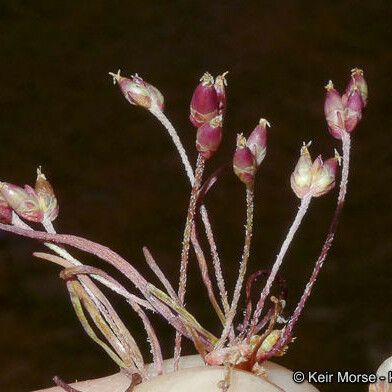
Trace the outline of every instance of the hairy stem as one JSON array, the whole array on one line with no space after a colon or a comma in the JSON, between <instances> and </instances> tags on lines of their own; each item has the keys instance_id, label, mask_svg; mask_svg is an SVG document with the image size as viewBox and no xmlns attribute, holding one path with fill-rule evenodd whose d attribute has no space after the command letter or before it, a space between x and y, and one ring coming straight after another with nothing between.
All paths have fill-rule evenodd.
<instances>
[{"instance_id":1,"label":"hairy stem","mask_svg":"<svg viewBox=\"0 0 392 392\"><path fill-rule=\"evenodd\" d=\"M75 276L84 275L97 276L101 276L105 278L105 281L110 281L113 287L117 288L116 292L119 293L125 297L132 308L138 315L141 319L144 327L148 336L154 363L155 368L158 374L163 374L163 359L160 345L155 332L147 316L143 310L135 300L133 295L128 292L124 287L103 271L97 268L88 266L79 266L77 267L67 268L61 272L61 277L65 279L69 279ZM121 333L127 331L125 326L121 325L120 328ZM132 342L136 345L136 344L132 338ZM132 355L136 358L136 354Z\"/></svg>"},{"instance_id":2,"label":"hairy stem","mask_svg":"<svg viewBox=\"0 0 392 392\"><path fill-rule=\"evenodd\" d=\"M178 296L181 305L184 305L185 294L186 292L187 270L191 237L191 233L194 221L198 192L200 187L205 164L205 159L199 154L198 156L195 173L195 180L192 188L186 221L183 238L182 246L181 259L179 283ZM181 351L181 336L177 331L175 340L174 361L174 369L177 370Z\"/></svg>"},{"instance_id":3,"label":"hairy stem","mask_svg":"<svg viewBox=\"0 0 392 392\"><path fill-rule=\"evenodd\" d=\"M90 325L83 311L82 302L88 311L91 317L98 326L99 324L99 329L106 332L102 332L115 348L117 346L114 340L109 336L109 329L106 325L87 294L83 294L84 290L78 281L68 281L67 286L74 309L85 331L92 340L103 348L112 359L122 368L127 368L124 362L100 339L98 337Z\"/></svg>"},{"instance_id":4,"label":"hairy stem","mask_svg":"<svg viewBox=\"0 0 392 392\"><path fill-rule=\"evenodd\" d=\"M243 251L237 281L235 287L232 301L230 309L226 317L226 323L218 343L218 347L222 347L226 340L229 335L237 310L237 308L240 297L244 279L246 274L248 259L249 261L251 243L253 228L254 197L254 193L253 186L247 186L246 193L246 200L247 208L245 232L245 238Z\"/></svg>"},{"instance_id":5,"label":"hairy stem","mask_svg":"<svg viewBox=\"0 0 392 392\"><path fill-rule=\"evenodd\" d=\"M285 329L281 338L273 349L265 356L264 360L268 359L280 352L280 350L288 344L292 336L293 330L299 318L310 295L313 287L321 271L325 260L332 245L337 228L339 220L344 204L347 191L348 178L349 174L350 152L350 148L351 142L349 133L344 132L342 139L343 158L342 169L342 174L336 208L329 227L327 235L319 256L315 264L313 271L299 302Z\"/></svg>"},{"instance_id":6,"label":"hairy stem","mask_svg":"<svg viewBox=\"0 0 392 392\"><path fill-rule=\"evenodd\" d=\"M220 260L209 219L206 208L203 204L200 209L203 223L204 223L207 239L209 243L211 255L212 257L214 270L221 299L225 315L229 312L229 308L230 308L228 300L227 293L225 286L225 282L223 276Z\"/></svg>"},{"instance_id":7,"label":"hairy stem","mask_svg":"<svg viewBox=\"0 0 392 392\"><path fill-rule=\"evenodd\" d=\"M225 317L217 301L213 290L212 283L210 279L208 271L208 266L204 254L197 237L195 225L193 226L191 234L191 238L192 242L199 265L199 268L201 272L203 282L207 290L209 299L212 306L219 318L223 326L225 323Z\"/></svg>"},{"instance_id":8,"label":"hairy stem","mask_svg":"<svg viewBox=\"0 0 392 392\"><path fill-rule=\"evenodd\" d=\"M152 271L153 271L165 288L167 292L174 300L178 300L178 297L172 286L158 265L147 247L143 247L143 252L146 262Z\"/></svg>"},{"instance_id":9,"label":"hairy stem","mask_svg":"<svg viewBox=\"0 0 392 392\"><path fill-rule=\"evenodd\" d=\"M107 262L113 266L126 276L136 287L150 303L177 331L191 339L191 337L181 321L173 314L167 306L151 295L147 289L147 280L129 263L119 255L107 247L78 236L62 234L52 234L40 231L36 231L24 229L10 225L0 223L0 229L18 235L39 240L45 242L50 242L59 243L64 245L68 245L96 256L100 259ZM207 347L211 348L211 343L207 340L203 340Z\"/></svg>"},{"instance_id":10,"label":"hairy stem","mask_svg":"<svg viewBox=\"0 0 392 392\"><path fill-rule=\"evenodd\" d=\"M270 292L270 290L278 272L289 247L308 209L312 196L310 193L301 199L301 203L295 218L281 247L266 283L262 291L254 313L247 337L249 338L252 336L257 325L261 314L264 307L265 302Z\"/></svg>"},{"instance_id":11,"label":"hairy stem","mask_svg":"<svg viewBox=\"0 0 392 392\"><path fill-rule=\"evenodd\" d=\"M221 268L221 264L218 252L211 225L209 219L206 207L203 204L200 209L202 219L210 247L216 277L225 313L229 310L227 294ZM153 106L150 111L166 129L171 137L179 154L188 177L192 186L193 186L195 179L194 173L185 150L174 127L162 111L157 106Z\"/></svg>"}]
</instances>

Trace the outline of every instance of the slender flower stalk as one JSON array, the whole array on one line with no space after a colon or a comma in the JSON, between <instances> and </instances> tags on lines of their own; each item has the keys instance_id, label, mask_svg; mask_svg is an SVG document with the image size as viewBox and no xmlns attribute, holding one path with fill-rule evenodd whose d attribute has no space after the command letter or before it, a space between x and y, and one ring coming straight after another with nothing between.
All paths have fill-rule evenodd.
<instances>
[{"instance_id":1,"label":"slender flower stalk","mask_svg":"<svg viewBox=\"0 0 392 392\"><path fill-rule=\"evenodd\" d=\"M262 291L254 313L253 317L248 334L249 339L254 333L255 328L258 323L260 317L266 300L270 292L270 290L278 272L289 247L307 211L313 195L309 193L301 199L301 203L295 218L281 247L266 283Z\"/></svg>"},{"instance_id":2,"label":"slender flower stalk","mask_svg":"<svg viewBox=\"0 0 392 392\"><path fill-rule=\"evenodd\" d=\"M80 279L84 275L88 274L92 278L98 281L114 292L125 298L128 302L132 301L149 310L154 312L154 309L149 302L131 293L123 286L106 273L100 269L83 265L75 266L67 260L59 256L41 252L34 252L33 256L43 260L46 260L58 265L66 269L68 274L75 275Z\"/></svg>"},{"instance_id":3,"label":"slender flower stalk","mask_svg":"<svg viewBox=\"0 0 392 392\"><path fill-rule=\"evenodd\" d=\"M120 341L117 338L109 326L105 321L89 296L85 291L80 283L76 280L67 280L67 286L74 309L84 329L91 339L101 346L116 363L122 368L129 368L132 370L138 369L129 363L125 363L123 357L126 353L124 348ZM88 321L83 311L83 307L86 309L94 323L116 351L117 355L99 338L97 336Z\"/></svg>"},{"instance_id":4,"label":"slender flower stalk","mask_svg":"<svg viewBox=\"0 0 392 392\"><path fill-rule=\"evenodd\" d=\"M173 299L178 301L178 297L174 290L174 289L160 268L153 257L151 253L147 247L143 247L143 253L146 261L151 270L153 271L165 288L167 292L172 298Z\"/></svg>"},{"instance_id":5,"label":"slender flower stalk","mask_svg":"<svg viewBox=\"0 0 392 392\"><path fill-rule=\"evenodd\" d=\"M222 311L216 299L213 289L212 283L209 276L207 262L202 248L198 240L196 232L195 225L193 225L191 235L191 239L199 266L203 282L207 290L208 296L211 304L223 326L225 323L225 316Z\"/></svg>"},{"instance_id":6,"label":"slender flower stalk","mask_svg":"<svg viewBox=\"0 0 392 392\"><path fill-rule=\"evenodd\" d=\"M184 305L184 302L186 290L186 285L187 271L191 238L192 227L194 223L196 205L198 193L201 183L205 165L205 158L199 153L197 160L195 175L195 180L192 189L184 232L182 246L179 283L178 296L181 305ZM181 336L177 331L175 340L174 363L174 369L177 370L181 351Z\"/></svg>"},{"instance_id":7,"label":"slender flower stalk","mask_svg":"<svg viewBox=\"0 0 392 392\"><path fill-rule=\"evenodd\" d=\"M159 375L163 372L163 359L160 345L155 332L147 316L140 305L145 306L144 302L139 299L135 300L135 296L128 292L124 287L103 271L97 268L83 265L83 266L67 268L61 272L60 276L64 279L68 280L82 275L97 276L103 277L106 281L110 281L111 285L107 286L126 298L128 302L141 319L147 334L151 347L155 369ZM116 323L114 328L120 332L126 331L125 325L121 325L120 328L116 328ZM110 309L110 310L110 314L116 313ZM149 305L146 307L150 309Z\"/></svg>"},{"instance_id":8,"label":"slender flower stalk","mask_svg":"<svg viewBox=\"0 0 392 392\"><path fill-rule=\"evenodd\" d=\"M308 283L289 322L282 317L287 295L285 280L277 274L313 198L324 195L334 188L337 168L341 158L335 149L335 156L324 162L320 154L313 162L308 149L310 143L302 145L299 159L290 178L291 187L301 202L297 213L271 269L255 271L247 280L244 318L236 336L234 325L248 267L253 232L254 196L254 183L258 168L266 156L269 121L262 118L247 139L241 134L237 136L237 145L232 162L234 172L246 188L246 214L245 237L238 275L231 302L229 303L215 241L203 199L222 171L218 169L202 186L202 179L205 163L218 149L222 139L222 121L226 106L226 72L215 78L205 72L194 92L190 107L190 120L197 129L196 148L199 153L194 171L176 131L163 112L164 98L160 91L136 75L128 79L118 74L111 74L129 103L149 110L168 131L178 151L192 187L182 242L178 290L177 293L147 248L142 248L147 263L162 285L162 290L154 286L126 260L107 247L77 236L57 234L52 222L57 218L59 207L53 188L39 167L34 188L28 185L23 187L0 181L0 230L40 241L54 253L35 252L34 256L62 266L60 276L66 283L75 312L87 334L110 356L131 380L131 389L138 384L164 372L162 351L155 331L145 311L156 312L175 328L174 371L179 368L182 337L190 339L206 365L225 365L224 379L217 384L219 388L226 391L230 388L230 373L232 368L249 371L259 376L265 375L261 363L273 356L283 355L292 339L293 329L308 299L332 244L346 195L350 155L350 136L361 119L363 110L367 103L368 88L361 69L354 68L343 96L335 89L332 82L328 82L324 109L329 131L336 139L342 140L343 154L343 168L336 208L324 243ZM211 304L223 326L219 338L201 325L185 306L188 266L191 243L194 249L203 282ZM140 318L146 332L154 362L153 369L147 368L137 343L97 284L98 282L123 297ZM65 249L67 245L96 256L114 267L135 286L137 296L101 269L84 264ZM195 217L199 208L210 249L222 306L218 303L209 273L209 267L198 237ZM266 283L254 308L252 302L251 288L260 276L265 276ZM41 223L46 231L34 230L24 220ZM72 387L55 377L55 382L67 391L73 392ZM276 281L281 293L276 297L271 295L271 289ZM272 304L265 309L269 296Z\"/></svg>"},{"instance_id":9,"label":"slender flower stalk","mask_svg":"<svg viewBox=\"0 0 392 392\"><path fill-rule=\"evenodd\" d=\"M225 281L223 277L223 274L220 260L211 226L207 212L206 208L203 204L200 209L201 213L202 220L204 224L205 229L207 238L210 248L211 255L213 263L214 271L220 295L223 309L226 316L230 307L228 299L227 292L225 286Z\"/></svg>"},{"instance_id":10,"label":"slender flower stalk","mask_svg":"<svg viewBox=\"0 0 392 392\"><path fill-rule=\"evenodd\" d=\"M208 241L213 262L214 270L221 298L222 303L225 313L227 312L229 307L227 293L223 276L220 259L215 240L207 209L204 204L200 208L200 213ZM180 139L174 127L162 111L157 107L150 107L150 112L157 118L166 129L171 137L176 148L179 154L187 175L192 186L194 185L195 177L187 155Z\"/></svg>"},{"instance_id":11,"label":"slender flower stalk","mask_svg":"<svg viewBox=\"0 0 392 392\"><path fill-rule=\"evenodd\" d=\"M188 157L178 134L173 126L162 110L163 106L159 100L150 98L148 106L140 105L148 109L153 116L161 123L168 132L179 154L186 173L192 186L193 186L195 179L194 173ZM227 294L223 277L220 260L210 221L206 207L203 204L200 208L200 212L208 240L213 261L214 269L224 309L226 313L228 309L228 303ZM226 96L224 91L224 87L227 83L225 77L227 72L217 77L217 85L214 86L218 98L217 100L217 104L220 109L219 114L223 114L226 101ZM121 78L118 71L118 74L109 73L113 78L114 82L118 81ZM124 88L121 88L128 101L135 105L135 100L129 100L129 94L124 93ZM209 74L205 82L207 82L210 77ZM210 117L212 118L217 114L215 113ZM211 101L214 99L210 97Z\"/></svg>"},{"instance_id":12,"label":"slender flower stalk","mask_svg":"<svg viewBox=\"0 0 392 392\"><path fill-rule=\"evenodd\" d=\"M45 242L60 243L64 245L69 245L75 248L96 256L100 259L109 263L125 275L135 286L158 312L177 330L182 334L190 338L190 335L182 323L170 310L167 306L153 296L148 289L148 283L144 277L129 263L114 251L102 245L78 236L62 234L53 234L45 232L29 230L13 226L0 223L0 229L15 234L22 236L39 240ZM205 341L207 347L210 347L209 342Z\"/></svg>"},{"instance_id":13,"label":"slender flower stalk","mask_svg":"<svg viewBox=\"0 0 392 392\"><path fill-rule=\"evenodd\" d=\"M342 136L342 147L343 151L342 168L342 174L336 208L324 243L310 278L302 295L285 329L281 339L277 345L271 353L269 357L272 356L288 343L291 338L293 330L298 320L311 293L313 287L319 275L332 245L337 228L339 220L345 201L347 190L349 172L350 154L350 148L351 142L349 133L345 132Z\"/></svg>"},{"instance_id":14,"label":"slender flower stalk","mask_svg":"<svg viewBox=\"0 0 392 392\"><path fill-rule=\"evenodd\" d=\"M253 184L251 184L246 187L246 203L247 207L244 246L240 266L237 280L230 309L226 317L226 323L217 346L218 347L222 347L229 335L237 310L238 303L241 295L241 290L246 273L248 260L249 260L251 243L253 230L254 197L254 193Z\"/></svg>"}]
</instances>

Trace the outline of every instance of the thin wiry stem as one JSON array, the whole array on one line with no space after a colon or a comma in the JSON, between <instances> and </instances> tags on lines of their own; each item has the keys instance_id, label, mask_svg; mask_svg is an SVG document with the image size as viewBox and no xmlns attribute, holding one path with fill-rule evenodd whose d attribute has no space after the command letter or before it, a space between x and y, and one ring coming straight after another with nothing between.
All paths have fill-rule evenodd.
<instances>
[{"instance_id":1,"label":"thin wiry stem","mask_svg":"<svg viewBox=\"0 0 392 392\"><path fill-rule=\"evenodd\" d=\"M178 300L178 298L177 294L172 286L158 265L147 247L143 247L143 253L146 261L151 270L153 271L165 288L168 293L174 300Z\"/></svg>"},{"instance_id":2,"label":"thin wiry stem","mask_svg":"<svg viewBox=\"0 0 392 392\"><path fill-rule=\"evenodd\" d=\"M203 282L207 290L210 302L223 325L225 324L225 317L217 301L213 290L212 283L209 276L208 270L208 266L205 258L204 253L197 238L196 230L194 224L193 226L191 236L192 243L195 251L196 257L198 261L202 277Z\"/></svg>"},{"instance_id":3,"label":"thin wiry stem","mask_svg":"<svg viewBox=\"0 0 392 392\"><path fill-rule=\"evenodd\" d=\"M200 209L203 223L204 223L207 239L209 243L214 269L218 287L225 315L229 312L229 304L222 271L221 264L219 256L213 234L206 208L203 204Z\"/></svg>"},{"instance_id":4,"label":"thin wiry stem","mask_svg":"<svg viewBox=\"0 0 392 392\"><path fill-rule=\"evenodd\" d=\"M180 270L178 297L181 305L184 305L185 294L186 292L187 270L191 237L191 233L194 221L198 192L201 184L205 164L205 160L199 153L197 161L195 175L195 180L192 188L186 221L183 238L182 246ZM178 371L178 367L181 350L181 336L177 331L175 340L174 361L174 369Z\"/></svg>"},{"instance_id":5,"label":"thin wiry stem","mask_svg":"<svg viewBox=\"0 0 392 392\"><path fill-rule=\"evenodd\" d=\"M293 222L283 243L281 247L266 283L262 291L254 313L248 334L248 339L253 335L255 327L256 327L265 304L266 299L268 296L273 283L289 247L308 209L312 196L310 193L302 197L299 209Z\"/></svg>"},{"instance_id":6,"label":"thin wiry stem","mask_svg":"<svg viewBox=\"0 0 392 392\"><path fill-rule=\"evenodd\" d=\"M227 294L223 277L220 260L211 225L206 207L203 204L200 209L202 219L210 247L216 277L225 313L227 313L229 308ZM153 105L150 109L150 111L166 129L171 137L179 154L188 177L192 186L193 186L195 179L194 173L185 150L179 137L175 129L166 116L157 106Z\"/></svg>"},{"instance_id":7,"label":"thin wiry stem","mask_svg":"<svg viewBox=\"0 0 392 392\"><path fill-rule=\"evenodd\" d=\"M342 160L342 174L336 208L330 224L326 238L310 278L293 314L285 328L281 338L273 349L262 360L267 360L281 351L289 342L292 336L293 330L299 318L310 295L313 287L321 271L325 260L332 245L339 221L340 216L344 205L346 196L349 172L350 156L350 150L351 142L349 133L344 132L342 138L343 159Z\"/></svg>"},{"instance_id":8,"label":"thin wiry stem","mask_svg":"<svg viewBox=\"0 0 392 392\"><path fill-rule=\"evenodd\" d=\"M242 286L246 274L248 259L249 261L251 243L253 228L254 199L254 193L253 186L247 186L246 193L247 215L246 213L245 237L244 246L238 276L234 291L233 297L230 309L226 317L226 323L218 343L218 347L222 347L230 333L232 326L237 310L238 303L240 298Z\"/></svg>"},{"instance_id":9,"label":"thin wiry stem","mask_svg":"<svg viewBox=\"0 0 392 392\"><path fill-rule=\"evenodd\" d=\"M45 242L49 242L60 243L64 245L68 245L96 256L100 259L107 262L116 268L126 276L138 289L156 310L178 331L189 338L192 338L181 321L172 313L168 307L151 295L147 288L147 281L134 267L114 251L102 245L78 236L61 234L51 234L46 232L29 230L5 224L0 223L0 229L14 234L39 240ZM204 340L208 347L211 346L207 340Z\"/></svg>"},{"instance_id":10,"label":"thin wiry stem","mask_svg":"<svg viewBox=\"0 0 392 392\"><path fill-rule=\"evenodd\" d=\"M155 332L147 316L140 306L132 299L130 295L128 295L127 300L130 304L133 310L138 314L142 321L150 342L153 356L154 365L156 370L158 374L162 374L163 370L163 361L161 349L160 345ZM120 287L119 291L126 292L126 290L117 282L107 274L103 271L97 268L88 266L81 266L67 269L62 271L61 275L64 279L68 279L74 276L77 276L81 274L86 275L90 275L103 276L107 280Z\"/></svg>"},{"instance_id":11,"label":"thin wiry stem","mask_svg":"<svg viewBox=\"0 0 392 392\"><path fill-rule=\"evenodd\" d=\"M188 312L184 307L165 293L149 283L147 288L152 295L153 295L167 305L177 313L179 317L183 322L185 326L192 329L197 332L202 336L206 338L211 345L215 345L218 340L213 334L200 325L200 324L193 315Z\"/></svg>"},{"instance_id":12,"label":"thin wiry stem","mask_svg":"<svg viewBox=\"0 0 392 392\"><path fill-rule=\"evenodd\" d=\"M113 291L122 296L128 301L133 301L137 303L147 309L154 312L156 310L147 301L129 292L120 284L112 278L107 274L102 271L97 269L101 273L97 274L92 273L88 275L94 279L95 279ZM78 268L79 266L76 267L67 260L59 256L41 252L34 252L33 255L38 258L52 262L61 266L69 269L73 267ZM81 269L86 266L80 266Z\"/></svg>"},{"instance_id":13,"label":"thin wiry stem","mask_svg":"<svg viewBox=\"0 0 392 392\"><path fill-rule=\"evenodd\" d=\"M128 358L127 363L131 361L135 363L138 368L143 372L144 364L141 353L135 341L105 296L91 280L89 276L80 276L78 278L85 291L95 305L99 310L123 347L123 356ZM80 261L76 259L63 248L53 244L45 242L45 245L52 250L61 256L62 262L58 264L63 264L70 263L67 267L80 266L84 265ZM13 224L19 227L26 228L28 231L33 229L25 223L14 213L13 216ZM50 220L44 219L43 225L47 232L51 234L57 234ZM95 278L107 286L111 286L111 283L100 276L95 276ZM45 258L50 261L54 261L55 255L47 255ZM82 319L78 316L80 320Z\"/></svg>"},{"instance_id":14,"label":"thin wiry stem","mask_svg":"<svg viewBox=\"0 0 392 392\"><path fill-rule=\"evenodd\" d=\"M113 360L122 368L127 368L127 366L118 355L113 352L101 339L99 339L90 325L83 311L82 303L85 306L94 322L116 350L116 352L118 348L113 335L110 335L110 330L101 317L87 294L84 294L84 290L78 281L67 281L67 287L70 294L71 301L75 311L85 331L90 337L95 342L102 347ZM132 370L136 370L135 366Z\"/></svg>"},{"instance_id":15,"label":"thin wiry stem","mask_svg":"<svg viewBox=\"0 0 392 392\"><path fill-rule=\"evenodd\" d=\"M292 336L293 330L302 312L324 264L324 262L332 245L335 235L346 197L350 162L350 150L351 142L349 133L344 132L342 138L343 155L342 172L342 177L340 181L339 193L335 210L330 224L329 229L320 253L309 280L293 314L290 319L285 328L282 336L272 350L267 353L261 360L265 361L277 354L289 343Z\"/></svg>"},{"instance_id":16,"label":"thin wiry stem","mask_svg":"<svg viewBox=\"0 0 392 392\"><path fill-rule=\"evenodd\" d=\"M132 360L140 371L144 372L144 362L140 351L134 339L106 297L91 280L89 276L77 276L86 292L109 324L113 332L124 346L124 350L128 353L123 355L130 355ZM106 286L114 288L118 288L119 286L115 280L108 275L96 274L95 278ZM47 232L52 234L56 234L56 231L51 221L45 218L42 223ZM75 259L63 248L58 247L54 250L60 250L62 255L66 256L71 261L77 261L77 266L81 266L78 268L83 268L82 263ZM157 359L157 366L160 367L159 359L159 355L154 356L154 360ZM135 311L132 298L127 300ZM126 291L123 287L119 287L123 292Z\"/></svg>"},{"instance_id":17,"label":"thin wiry stem","mask_svg":"<svg viewBox=\"0 0 392 392\"><path fill-rule=\"evenodd\" d=\"M179 154L185 170L188 177L192 186L195 181L195 176L187 155L182 143L175 129L164 113L156 106L154 104L149 110L160 122L166 129L172 139Z\"/></svg>"}]
</instances>

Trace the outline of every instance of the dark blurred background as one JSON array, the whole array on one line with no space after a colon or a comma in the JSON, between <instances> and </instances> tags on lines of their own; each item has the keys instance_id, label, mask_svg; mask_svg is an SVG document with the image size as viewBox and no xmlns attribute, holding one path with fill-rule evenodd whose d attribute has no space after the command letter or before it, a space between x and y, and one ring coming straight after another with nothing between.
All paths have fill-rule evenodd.
<instances>
[{"instance_id":1,"label":"dark blurred background","mask_svg":"<svg viewBox=\"0 0 392 392\"><path fill-rule=\"evenodd\" d=\"M41 164L56 190L62 211L55 224L59 232L78 234L111 247L132 262L144 275L151 276L143 261L141 246L148 245L174 284L177 277L182 233L190 188L168 135L148 112L128 105L106 73L121 68L125 76L137 72L160 90L166 98L166 113L176 126L193 162L195 131L188 121L189 102L194 87L205 70L215 74L229 70L228 105L223 145L208 167L208 173L231 159L237 131L251 131L261 116L270 120L268 157L261 167L257 183L255 233L250 272L270 266L299 204L289 185L289 176L296 162L301 141L313 140L312 153L329 155L341 145L328 134L323 116L324 85L330 78L343 90L352 66L364 68L370 91L367 111L354 136L348 198L335 243L305 313L296 330L297 340L278 362L292 369L374 371L391 352L391 286L390 198L391 66L391 30L392 10L391 1L260 1L250 2L164 1L134 2L98 1L70 2L2 0L0 6L0 179L19 184L34 183L36 166ZM32 251L44 248L36 242L0 234L0 390L12 392L26 391L50 385L55 373L67 380L94 378L117 370L105 353L86 337L74 314L63 282L58 277L58 267L32 259ZM208 196L207 202L231 290L234 284L243 241L244 207L244 188L230 172ZM288 313L300 296L319 251L334 207L336 191L315 201L287 256L283 272L289 283ZM218 332L219 322L211 316L207 299L201 295L199 273L192 262L188 304L206 325ZM118 299L112 299L148 357L146 338L137 319ZM172 355L173 332L156 319L166 358ZM323 385L320 390L366 391L365 385Z\"/></svg>"}]
</instances>

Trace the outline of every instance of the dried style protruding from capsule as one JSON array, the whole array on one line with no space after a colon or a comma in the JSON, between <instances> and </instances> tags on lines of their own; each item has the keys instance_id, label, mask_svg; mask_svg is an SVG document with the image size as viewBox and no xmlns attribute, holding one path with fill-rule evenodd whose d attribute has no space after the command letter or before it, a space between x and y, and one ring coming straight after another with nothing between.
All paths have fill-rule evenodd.
<instances>
[{"instance_id":1,"label":"dried style protruding from capsule","mask_svg":"<svg viewBox=\"0 0 392 392\"><path fill-rule=\"evenodd\" d=\"M113 78L114 85L117 83L126 99L133 105L140 106L146 109L150 109L154 106L162 110L164 109L164 100L163 96L157 88L146 82L140 77L136 74L129 79L120 75L120 70L116 73L109 73Z\"/></svg>"},{"instance_id":2,"label":"dried style protruding from capsule","mask_svg":"<svg viewBox=\"0 0 392 392\"><path fill-rule=\"evenodd\" d=\"M196 138L196 147L198 151L205 159L209 159L218 149L222 139L222 115L217 116L207 123L205 123L198 128Z\"/></svg>"},{"instance_id":3,"label":"dried style protruding from capsule","mask_svg":"<svg viewBox=\"0 0 392 392\"><path fill-rule=\"evenodd\" d=\"M323 195L327 193L334 188L337 168L341 161L341 157L335 149L335 156L323 162L321 156L317 157L312 167L312 180L311 191L313 197L318 197Z\"/></svg>"},{"instance_id":4,"label":"dried style protruding from capsule","mask_svg":"<svg viewBox=\"0 0 392 392\"><path fill-rule=\"evenodd\" d=\"M38 197L39 205L41 209L44 214L44 217L50 221L54 221L58 215L59 209L58 202L51 185L42 172L40 166L37 170L37 177L35 185L35 191Z\"/></svg>"},{"instance_id":5,"label":"dried style protruding from capsule","mask_svg":"<svg viewBox=\"0 0 392 392\"><path fill-rule=\"evenodd\" d=\"M330 82L325 86L326 92L327 90L324 106L324 111L328 126L329 131L334 138L341 139L342 135L342 132L345 132L344 116L344 107L341 96L338 92L334 87L332 81L328 81Z\"/></svg>"},{"instance_id":6,"label":"dried style protruding from capsule","mask_svg":"<svg viewBox=\"0 0 392 392\"><path fill-rule=\"evenodd\" d=\"M38 198L36 193L34 189L27 185L23 188L9 183L0 183L0 190L1 194L8 204L18 215L27 220L35 222L42 222L44 215L40 207Z\"/></svg>"},{"instance_id":7,"label":"dried style protruding from capsule","mask_svg":"<svg viewBox=\"0 0 392 392\"><path fill-rule=\"evenodd\" d=\"M267 126L270 127L270 123L265 119L261 118L258 124L252 132L247 140L246 146L252 151L256 161L257 167L259 167L261 163L264 159L266 155L267 143Z\"/></svg>"},{"instance_id":8,"label":"dried style protruding from capsule","mask_svg":"<svg viewBox=\"0 0 392 392\"><path fill-rule=\"evenodd\" d=\"M363 104L363 108L367 106L368 96L368 88L366 80L365 81L363 70L358 68L355 68L351 70L351 77L346 89L345 93L343 96L343 100L345 95L347 98L354 89L358 89L360 93L362 100Z\"/></svg>"},{"instance_id":9,"label":"dried style protruding from capsule","mask_svg":"<svg viewBox=\"0 0 392 392\"><path fill-rule=\"evenodd\" d=\"M218 97L217 92L214 86L214 80L212 76L207 71L202 77L199 84L195 89L191 100L190 109L190 114L189 118L193 125L198 128L204 124L210 121L218 115Z\"/></svg>"},{"instance_id":10,"label":"dried style protruding from capsule","mask_svg":"<svg viewBox=\"0 0 392 392\"><path fill-rule=\"evenodd\" d=\"M362 98L359 90L355 87L350 93L347 98L345 114L345 128L347 132L352 132L362 117L362 112L364 107Z\"/></svg>"},{"instance_id":11,"label":"dried style protruding from capsule","mask_svg":"<svg viewBox=\"0 0 392 392\"><path fill-rule=\"evenodd\" d=\"M228 70L222 74L217 76L215 79L214 87L216 91L218 100L218 114L222 115L223 116L225 114L227 98L226 97L226 93L225 88L227 85L226 75L228 74Z\"/></svg>"},{"instance_id":12,"label":"dried style protruding from capsule","mask_svg":"<svg viewBox=\"0 0 392 392\"><path fill-rule=\"evenodd\" d=\"M307 195L311 195L313 197L319 197L329 192L335 185L335 178L338 164L340 164L341 157L335 149L335 157L323 162L321 155L319 155L312 163L312 160L308 148L311 143L305 144L304 142L300 152L300 157L290 179L292 189L297 196L297 197L301 199Z\"/></svg>"},{"instance_id":13,"label":"dried style protruding from capsule","mask_svg":"<svg viewBox=\"0 0 392 392\"><path fill-rule=\"evenodd\" d=\"M12 221L12 209L4 198L0 192L0 221L1 223L10 224Z\"/></svg>"},{"instance_id":14,"label":"dried style protruding from capsule","mask_svg":"<svg viewBox=\"0 0 392 392\"><path fill-rule=\"evenodd\" d=\"M300 156L295 168L290 178L292 188L294 192L299 198L303 198L309 191L311 185L312 179L312 160L308 148L312 142L306 143L308 144L303 143L300 152Z\"/></svg>"},{"instance_id":15,"label":"dried style protruding from capsule","mask_svg":"<svg viewBox=\"0 0 392 392\"><path fill-rule=\"evenodd\" d=\"M234 172L239 178L242 182L248 186L254 183L254 180L257 169L256 160L251 150L246 144L247 142L245 137L241 133L237 137L237 147L233 157L233 166Z\"/></svg>"},{"instance_id":16,"label":"dried style protruding from capsule","mask_svg":"<svg viewBox=\"0 0 392 392\"><path fill-rule=\"evenodd\" d=\"M345 92L342 96L336 91L331 80L326 87L327 92L324 107L325 115L331 135L338 139L341 139L344 132L348 132L351 133L356 127L362 116L362 112L367 103L367 97L368 91L366 82L363 76L363 71L357 68L356 68L351 71L351 77Z\"/></svg>"}]
</instances>

